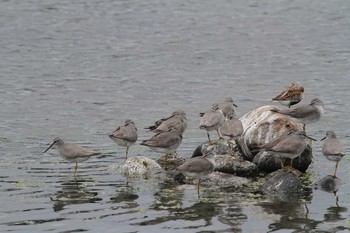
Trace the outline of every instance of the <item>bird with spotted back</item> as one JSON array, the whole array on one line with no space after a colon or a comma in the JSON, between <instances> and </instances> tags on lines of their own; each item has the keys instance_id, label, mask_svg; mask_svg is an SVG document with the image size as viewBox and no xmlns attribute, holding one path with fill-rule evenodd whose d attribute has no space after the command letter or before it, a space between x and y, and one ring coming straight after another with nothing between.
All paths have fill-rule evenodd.
<instances>
[{"instance_id":1,"label":"bird with spotted back","mask_svg":"<svg viewBox=\"0 0 350 233\"><path fill-rule=\"evenodd\" d=\"M124 147L126 147L126 150L125 161L128 157L128 151L131 146L136 142L138 137L137 130L137 129L133 121L129 119L127 119L124 124L124 125L118 127L113 133L109 135L110 139L118 145Z\"/></svg>"},{"instance_id":2,"label":"bird with spotted back","mask_svg":"<svg viewBox=\"0 0 350 233\"><path fill-rule=\"evenodd\" d=\"M302 100L304 91L304 88L299 82L293 81L290 86L282 90L277 96L272 99L272 101L278 101L280 104L288 106L289 108L293 105L294 105L298 103Z\"/></svg>"},{"instance_id":3,"label":"bird with spotted back","mask_svg":"<svg viewBox=\"0 0 350 233\"><path fill-rule=\"evenodd\" d=\"M77 145L72 144L64 142L63 140L58 137L54 139L52 143L44 152L45 153L51 148L55 145L56 145L60 156L64 159L70 162L74 162L75 163L74 176L75 178L77 171L78 167L78 163L81 162L88 160L91 156L95 156L101 154L101 153L88 150Z\"/></svg>"}]
</instances>

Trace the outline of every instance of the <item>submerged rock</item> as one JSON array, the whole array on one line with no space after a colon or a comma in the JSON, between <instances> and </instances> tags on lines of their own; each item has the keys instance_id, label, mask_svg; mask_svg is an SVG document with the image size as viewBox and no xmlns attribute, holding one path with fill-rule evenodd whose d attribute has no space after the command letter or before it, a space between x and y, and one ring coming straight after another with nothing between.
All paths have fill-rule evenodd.
<instances>
[{"instance_id":1,"label":"submerged rock","mask_svg":"<svg viewBox=\"0 0 350 233\"><path fill-rule=\"evenodd\" d=\"M241 177L236 176L231 174L224 173L215 171L206 177L201 179L201 185L208 187L223 187L221 188L228 187L237 187L245 185L249 183L249 179ZM179 173L176 177L176 181L182 184L196 184L198 179L194 178L186 177Z\"/></svg>"}]
</instances>

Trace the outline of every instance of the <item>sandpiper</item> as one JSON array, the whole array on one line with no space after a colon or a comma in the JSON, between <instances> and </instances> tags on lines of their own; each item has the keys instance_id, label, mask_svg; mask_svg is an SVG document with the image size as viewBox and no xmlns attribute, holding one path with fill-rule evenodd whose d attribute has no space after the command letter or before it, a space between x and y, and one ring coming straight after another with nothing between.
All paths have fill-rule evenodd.
<instances>
[{"instance_id":1,"label":"sandpiper","mask_svg":"<svg viewBox=\"0 0 350 233\"><path fill-rule=\"evenodd\" d=\"M264 149L264 150L273 152L277 154L282 158L290 158L290 166L288 171L291 171L293 160L295 158L302 154L307 147L307 143L306 145L305 140L307 138L316 141L316 140L306 135L304 131L302 131L293 129L291 130L272 141L258 147L258 150ZM281 163L282 169L284 166L282 160Z\"/></svg>"},{"instance_id":2,"label":"sandpiper","mask_svg":"<svg viewBox=\"0 0 350 233\"><path fill-rule=\"evenodd\" d=\"M322 139L320 140L325 140L323 146L322 151L324 155L327 159L331 161L335 161L336 163L335 171L334 172L333 177L336 177L336 172L338 167L338 163L345 155L345 149L343 145L342 145L340 141L336 136L335 132L333 131L327 131L326 136Z\"/></svg>"},{"instance_id":3,"label":"sandpiper","mask_svg":"<svg viewBox=\"0 0 350 233\"><path fill-rule=\"evenodd\" d=\"M224 100L224 102L218 103L219 107L219 109L221 109L224 116L226 117L229 112L232 111L234 112L234 107L238 107L236 106L238 105L234 104L232 97L226 97ZM205 113L203 112L203 113L198 114L202 117Z\"/></svg>"},{"instance_id":4,"label":"sandpiper","mask_svg":"<svg viewBox=\"0 0 350 233\"><path fill-rule=\"evenodd\" d=\"M171 128L176 128L182 134L183 134L187 127L187 119L186 114L184 111L181 110L175 111L168 117L166 118L163 118L155 122L154 125L150 126L144 129L148 129L157 133L161 132L165 132L169 130Z\"/></svg>"},{"instance_id":5,"label":"sandpiper","mask_svg":"<svg viewBox=\"0 0 350 233\"><path fill-rule=\"evenodd\" d=\"M127 119L124 124L125 125L120 126L111 134L108 136L118 145L124 147L126 147L126 150L125 161L128 157L128 151L131 146L136 142L138 137L137 130L133 121L129 119Z\"/></svg>"},{"instance_id":6,"label":"sandpiper","mask_svg":"<svg viewBox=\"0 0 350 233\"><path fill-rule=\"evenodd\" d=\"M238 107L237 106L233 101L232 97L226 97L224 101L224 102L219 103L219 109L221 109L224 116L226 117L228 113L232 111L234 112L234 107Z\"/></svg>"},{"instance_id":7,"label":"sandpiper","mask_svg":"<svg viewBox=\"0 0 350 233\"><path fill-rule=\"evenodd\" d=\"M171 128L167 131L158 133L151 137L150 139L142 141L141 145L147 146L149 148L153 151L160 153L165 153L166 156L165 161L165 170L167 170L167 163L168 155L173 154L182 142L182 135L180 131L179 131L175 128Z\"/></svg>"},{"instance_id":8,"label":"sandpiper","mask_svg":"<svg viewBox=\"0 0 350 233\"><path fill-rule=\"evenodd\" d=\"M303 96L304 88L299 82L293 81L290 86L282 90L276 97L271 100L273 101L277 101L281 104L289 107L289 108L293 105L297 104L298 103L302 100Z\"/></svg>"},{"instance_id":9,"label":"sandpiper","mask_svg":"<svg viewBox=\"0 0 350 233\"><path fill-rule=\"evenodd\" d=\"M278 113L285 115L292 120L298 123L304 124L303 128L305 132L305 124L309 124L318 121L321 117L324 111L324 104L320 99L316 98L312 100L310 104L298 106L293 106L292 108L288 109L281 110L277 109L271 109L270 111Z\"/></svg>"},{"instance_id":10,"label":"sandpiper","mask_svg":"<svg viewBox=\"0 0 350 233\"><path fill-rule=\"evenodd\" d=\"M76 174L78 167L78 163L81 162L88 160L91 156L95 156L101 154L101 153L88 150L77 145L66 143L61 139L57 137L57 138L54 139L52 144L44 151L44 153L48 151L52 146L56 145L60 156L66 160L70 162L75 162L74 176L76 176Z\"/></svg>"},{"instance_id":11,"label":"sandpiper","mask_svg":"<svg viewBox=\"0 0 350 233\"><path fill-rule=\"evenodd\" d=\"M242 123L239 119L235 117L235 115L233 111L231 111L227 114L226 119L226 120L222 125L220 129L220 132L222 136L225 136L230 138L231 139L236 140L242 135L243 131L243 127Z\"/></svg>"},{"instance_id":12,"label":"sandpiper","mask_svg":"<svg viewBox=\"0 0 350 233\"><path fill-rule=\"evenodd\" d=\"M221 109L219 109L219 105L216 103L212 105L212 109L206 112L205 112L200 121L200 125L199 127L200 129L204 129L207 131L207 135L209 142L209 144L213 144L210 138L209 131L217 130L216 131L217 133L219 138L221 138L221 136L219 132L219 128L221 127L223 123L225 118L223 114Z\"/></svg>"},{"instance_id":13,"label":"sandpiper","mask_svg":"<svg viewBox=\"0 0 350 233\"><path fill-rule=\"evenodd\" d=\"M176 168L176 170L184 175L184 176L193 177L197 178L197 193L199 198L200 180L201 178L207 176L214 171L215 167L215 163L213 150L214 146L213 147L212 145L210 149L206 144L206 148L202 149L202 153L204 153L202 157L195 157L188 160L183 164Z\"/></svg>"}]
</instances>

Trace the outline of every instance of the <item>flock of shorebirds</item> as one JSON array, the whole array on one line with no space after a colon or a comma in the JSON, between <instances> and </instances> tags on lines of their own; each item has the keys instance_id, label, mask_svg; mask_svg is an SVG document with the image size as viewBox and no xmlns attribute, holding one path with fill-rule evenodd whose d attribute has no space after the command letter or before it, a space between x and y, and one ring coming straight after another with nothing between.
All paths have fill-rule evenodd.
<instances>
[{"instance_id":1,"label":"flock of shorebirds","mask_svg":"<svg viewBox=\"0 0 350 233\"><path fill-rule=\"evenodd\" d=\"M289 107L286 109L271 109L272 112L285 115L293 121L304 125L303 131L295 130L291 130L270 142L263 145L258 146L254 152L264 150L273 152L284 158L291 158L290 169L292 165L292 160L300 155L306 149L305 138L309 138L315 140L306 135L305 130L305 125L318 121L323 113L324 109L324 103L319 99L314 99L308 104L297 104L302 100L304 89L302 85L298 82L292 82L290 86L282 90L272 101L278 101L279 103ZM230 140L235 140L242 136L244 130L241 121L236 117L234 107L238 107L233 102L233 98L227 97L223 102L213 104L210 110L200 113L200 123L199 128L207 131L208 143L203 150L203 156L191 158L175 169L186 176L198 178L197 189L199 194L199 184L200 178L208 175L214 170L215 166L213 155L213 151L210 145L217 143L211 140L209 133L211 131L216 131L219 138L223 137L227 138L230 146ZM173 154L182 142L182 135L187 127L187 120L185 111L175 111L168 117L155 121L153 125L145 128L155 133L150 139L142 141L140 144L146 146L153 151L165 154L165 169L167 169L167 156ZM77 145L67 143L59 138L55 138L52 143L44 152L48 151L52 147L56 145L60 156L66 160L75 163L74 176L76 176L78 164L100 153L88 150ZM129 119L109 135L110 139L118 145L126 148L125 159L127 159L129 148L137 141L138 137L137 129L133 121ZM322 150L327 159L337 162L333 176L336 177L338 162L345 156L345 149L333 131L328 131L326 134Z\"/></svg>"}]
</instances>

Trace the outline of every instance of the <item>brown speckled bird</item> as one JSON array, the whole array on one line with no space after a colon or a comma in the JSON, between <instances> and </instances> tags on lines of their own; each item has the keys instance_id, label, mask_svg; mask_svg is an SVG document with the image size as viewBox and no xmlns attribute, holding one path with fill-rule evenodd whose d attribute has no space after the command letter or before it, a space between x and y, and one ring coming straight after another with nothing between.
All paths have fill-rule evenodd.
<instances>
[{"instance_id":1,"label":"brown speckled bird","mask_svg":"<svg viewBox=\"0 0 350 233\"><path fill-rule=\"evenodd\" d=\"M282 90L276 97L271 100L273 101L277 101L281 104L290 107L298 103L302 100L303 96L304 88L299 82L293 81L290 86Z\"/></svg>"}]
</instances>

